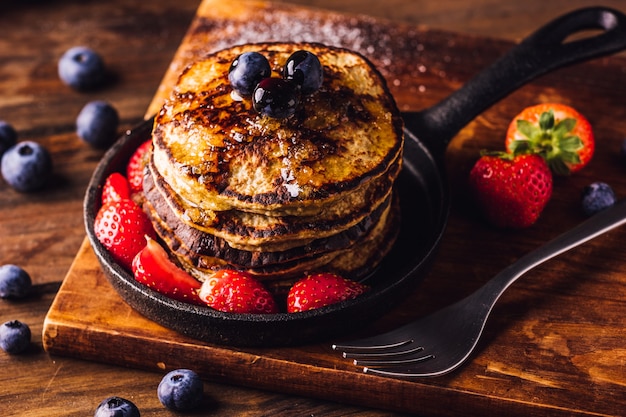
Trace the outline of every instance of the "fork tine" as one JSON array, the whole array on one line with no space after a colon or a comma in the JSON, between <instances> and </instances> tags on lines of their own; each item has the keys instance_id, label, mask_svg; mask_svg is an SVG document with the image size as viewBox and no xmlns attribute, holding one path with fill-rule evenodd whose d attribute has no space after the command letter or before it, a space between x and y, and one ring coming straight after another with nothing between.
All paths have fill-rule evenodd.
<instances>
[{"instance_id":1,"label":"fork tine","mask_svg":"<svg viewBox=\"0 0 626 417\"><path fill-rule=\"evenodd\" d=\"M361 362L360 364L363 368L364 373L393 377L428 377L441 376L449 373L458 368L464 362L463 358L451 361L445 354L441 355L429 354L434 351L426 348L421 356L413 355L409 356L414 360L398 361L392 362L388 361L384 361L368 363Z\"/></svg>"},{"instance_id":2,"label":"fork tine","mask_svg":"<svg viewBox=\"0 0 626 417\"><path fill-rule=\"evenodd\" d=\"M365 369L376 368L388 368L395 367L403 365L408 365L420 363L432 359L434 359L434 355L430 354L422 354L422 355L406 357L407 358L393 359L386 358L380 359L354 359L353 363L357 366L363 366L365 372Z\"/></svg>"},{"instance_id":3,"label":"fork tine","mask_svg":"<svg viewBox=\"0 0 626 417\"><path fill-rule=\"evenodd\" d=\"M401 369L397 367L374 368L370 367L364 367L363 370L364 373L372 374L381 376L394 377L422 377L437 376L441 373L428 373L420 372L412 368L407 368Z\"/></svg>"},{"instance_id":4,"label":"fork tine","mask_svg":"<svg viewBox=\"0 0 626 417\"><path fill-rule=\"evenodd\" d=\"M414 333L412 330L416 325L415 321L402 326L382 334L332 345L332 350L343 351L363 351L367 352L372 351L378 351L394 349L414 343L413 337Z\"/></svg>"},{"instance_id":5,"label":"fork tine","mask_svg":"<svg viewBox=\"0 0 626 417\"><path fill-rule=\"evenodd\" d=\"M391 359L399 357L406 356L410 354L421 352L424 350L424 347L419 345L414 347L406 349L401 350L369 351L370 352L362 351L356 352L344 351L342 356L345 358L355 359L356 360L373 358L377 358L381 360L386 358Z\"/></svg>"},{"instance_id":6,"label":"fork tine","mask_svg":"<svg viewBox=\"0 0 626 417\"><path fill-rule=\"evenodd\" d=\"M397 342L389 343L374 343L374 340L379 340L378 338L374 339L368 338L364 339L355 340L345 344L333 344L331 349L345 352L359 351L376 353L374 352L392 349L404 346L413 343L413 339L404 339Z\"/></svg>"},{"instance_id":7,"label":"fork tine","mask_svg":"<svg viewBox=\"0 0 626 417\"><path fill-rule=\"evenodd\" d=\"M393 366L387 366L390 364L367 366L362 369L364 373L377 375L381 376L392 377L416 378L423 377L432 377L441 376L449 373L458 368L458 366L439 368L430 365L430 360L436 360L435 356L433 356L422 361L415 361L412 363L400 364Z\"/></svg>"}]
</instances>

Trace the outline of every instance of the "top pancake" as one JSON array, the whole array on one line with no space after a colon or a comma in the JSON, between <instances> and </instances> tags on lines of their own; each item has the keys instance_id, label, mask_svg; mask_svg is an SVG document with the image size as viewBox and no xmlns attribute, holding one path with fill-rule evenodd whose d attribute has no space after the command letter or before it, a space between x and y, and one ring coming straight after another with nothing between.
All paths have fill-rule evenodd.
<instances>
[{"instance_id":1,"label":"top pancake","mask_svg":"<svg viewBox=\"0 0 626 417\"><path fill-rule=\"evenodd\" d=\"M314 215L330 205L341 204L341 199L353 193L363 192L361 187L386 173L402 156L402 122L395 103L382 77L364 57L351 51L317 44L244 44L218 52L190 65L181 75L171 95L156 118L153 133L153 164L174 192L201 209L220 211L233 209L268 215ZM317 55L324 68L324 83L317 92L304 98L293 116L281 120L261 115L254 110L250 99L242 99L233 94L228 78L228 70L233 60L243 52L256 51L266 55L277 77L290 54L300 49L305 49Z\"/></svg>"}]
</instances>

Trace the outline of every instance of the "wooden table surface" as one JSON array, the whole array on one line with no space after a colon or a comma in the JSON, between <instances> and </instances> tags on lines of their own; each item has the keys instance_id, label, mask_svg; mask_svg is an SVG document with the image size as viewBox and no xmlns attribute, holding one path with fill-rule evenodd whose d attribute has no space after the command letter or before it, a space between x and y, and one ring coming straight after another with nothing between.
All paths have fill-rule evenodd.
<instances>
[{"instance_id":1,"label":"wooden table surface","mask_svg":"<svg viewBox=\"0 0 626 417\"><path fill-rule=\"evenodd\" d=\"M8 121L16 128L21 139L33 139L47 146L53 152L54 174L47 189L31 194L19 194L0 181L0 264L14 263L24 267L32 276L35 286L34 294L22 301L0 300L0 323L17 318L28 324L33 332L32 346L26 354L12 356L0 351L0 413L4 416L91 416L100 401L110 395L125 396L141 406L142 416L172 415L157 401L156 388L162 374L50 355L43 350L41 336L44 317L85 236L82 217L82 200L88 180L102 153L80 142L73 131L76 115L87 101L104 98L115 105L121 116L120 131L132 127L142 119L169 64L195 13L200 0L153 1L119 0L99 2L3 0L0 4L0 119ZM393 0L382 2L371 0L291 0L290 2L345 12L358 13L467 34L517 41L544 22L573 8L598 4L590 0L527 0L523 2L500 0ZM274 416L384 416L390 412L221 384L217 381L207 381L205 408L199 415ZM58 58L67 48L81 44L89 45L100 52L117 77L113 85L94 93L77 93L60 83L56 70ZM626 11L626 0L607 0L602 4Z\"/></svg>"}]
</instances>

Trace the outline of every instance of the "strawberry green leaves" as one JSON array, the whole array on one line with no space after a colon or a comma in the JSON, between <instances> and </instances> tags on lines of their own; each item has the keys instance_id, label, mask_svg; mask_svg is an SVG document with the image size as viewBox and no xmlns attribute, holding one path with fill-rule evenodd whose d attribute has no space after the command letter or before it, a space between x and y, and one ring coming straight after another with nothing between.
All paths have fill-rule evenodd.
<instances>
[{"instance_id":1,"label":"strawberry green leaves","mask_svg":"<svg viewBox=\"0 0 626 417\"><path fill-rule=\"evenodd\" d=\"M506 143L507 151L515 155L526 153L538 154L544 158L555 175L565 176L578 171L588 164L592 157L595 146L595 141L591 127L587 119L574 109L562 104L548 103L527 107L513 119L507 132Z\"/></svg>"},{"instance_id":2,"label":"strawberry green leaves","mask_svg":"<svg viewBox=\"0 0 626 417\"><path fill-rule=\"evenodd\" d=\"M521 119L516 120L517 130L527 139L518 139L509 143L509 151L514 154L527 153L538 153L547 161L552 171L557 175L567 175L571 172L568 166L580 164L581 159L578 153L585 145L580 137L572 133L578 121L574 118L566 118L557 122L555 121L554 112L551 108L550 110L541 114L538 125L533 124L527 120Z\"/></svg>"}]
</instances>

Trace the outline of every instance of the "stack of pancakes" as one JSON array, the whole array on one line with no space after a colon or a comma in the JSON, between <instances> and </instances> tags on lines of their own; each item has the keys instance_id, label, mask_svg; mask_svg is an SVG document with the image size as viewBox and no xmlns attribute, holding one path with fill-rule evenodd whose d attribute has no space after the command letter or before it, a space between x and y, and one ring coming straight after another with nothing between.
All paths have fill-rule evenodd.
<instances>
[{"instance_id":1,"label":"stack of pancakes","mask_svg":"<svg viewBox=\"0 0 626 417\"><path fill-rule=\"evenodd\" d=\"M393 184L401 168L403 143L402 124L398 109L381 76L364 57L348 50L316 44L268 43L237 46L210 55L186 68L155 120L153 131L153 148L144 180L145 207L160 237L179 264L199 280L204 280L213 271L227 267L247 271L273 288L285 287L306 273L331 271L352 279L359 279L372 272L391 248L398 232L399 210ZM229 66L237 56L246 51L260 52L267 58L277 77L290 54L301 49L313 52L324 66L324 83L318 91L302 99L293 116L283 119L260 115L253 109L251 99L235 95L228 81Z\"/></svg>"}]
</instances>

